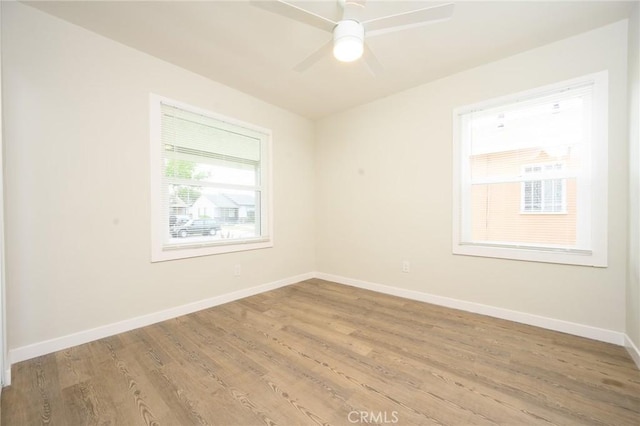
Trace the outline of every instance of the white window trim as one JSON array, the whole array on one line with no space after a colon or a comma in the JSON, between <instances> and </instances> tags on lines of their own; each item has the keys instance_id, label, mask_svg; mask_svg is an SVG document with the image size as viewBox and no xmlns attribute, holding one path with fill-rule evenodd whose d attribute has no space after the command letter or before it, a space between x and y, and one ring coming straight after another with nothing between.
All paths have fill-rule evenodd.
<instances>
[{"instance_id":1,"label":"white window trim","mask_svg":"<svg viewBox=\"0 0 640 426\"><path fill-rule=\"evenodd\" d=\"M270 248L274 246L273 229L272 170L271 130L250 124L203 109L154 94L150 94L150 176L151 228L151 261L156 262L243 251ZM189 111L207 116L235 125L259 132L268 136L261 146L262 156L266 161L261 163L261 167L265 169L262 197L261 201L266 214L261 215L261 230L262 236L255 239L238 240L220 243L203 244L178 248L164 248L163 233L168 225L167 220L163 212L162 186L161 121L161 104L168 104Z\"/></svg>"},{"instance_id":2,"label":"white window trim","mask_svg":"<svg viewBox=\"0 0 640 426\"><path fill-rule=\"evenodd\" d=\"M607 267L608 223L608 74L606 70L593 74L510 95L500 97L475 104L454 109L453 114L453 221L452 254L552 263L599 267ZM585 161L590 161L592 176L590 193L579 192L577 196L587 200L591 208L589 217L579 218L588 222L587 232L591 232L591 250L572 250L548 248L538 248L524 245L520 246L510 246L471 244L464 244L461 237L470 222L468 217L463 217L468 211L462 211L461 206L468 201L468 192L463 190L463 182L469 182L468 168L461 168L461 158L468 156L461 141L461 115L473 110L483 109L561 89L565 87L578 85L587 82L594 82L593 99L592 145L585 156ZM579 225L577 229L585 229Z\"/></svg>"},{"instance_id":3,"label":"white window trim","mask_svg":"<svg viewBox=\"0 0 640 426\"><path fill-rule=\"evenodd\" d=\"M11 363L8 355L7 334L6 297L6 284L5 269L6 265L5 252L5 239L4 210L5 204L4 199L4 184L3 159L4 145L3 132L2 105L0 101L0 394L1 396L3 386L9 386L11 383ZM2 14L2 5L0 2L0 40L2 32L1 30ZM2 68L1 59L2 55L0 53L0 81L2 81ZM2 97L2 90L0 85L0 100Z\"/></svg>"}]
</instances>

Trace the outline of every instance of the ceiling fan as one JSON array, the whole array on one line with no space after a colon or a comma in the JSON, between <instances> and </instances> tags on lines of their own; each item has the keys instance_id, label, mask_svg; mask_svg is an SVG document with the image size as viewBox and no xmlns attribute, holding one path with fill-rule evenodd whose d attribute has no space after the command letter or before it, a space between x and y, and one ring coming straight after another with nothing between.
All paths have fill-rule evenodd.
<instances>
[{"instance_id":1,"label":"ceiling fan","mask_svg":"<svg viewBox=\"0 0 640 426\"><path fill-rule=\"evenodd\" d=\"M252 0L251 4L266 10L315 27L333 34L333 38L295 66L294 70L301 72L307 69L325 56L331 51L336 59L343 62L351 62L363 58L371 73L377 75L382 71L382 67L373 53L365 43L365 38L446 20L452 17L454 7L453 3L448 3L363 21L361 19L367 0L337 0L342 10L342 18L337 22L314 13L282 0L267 1L263 0Z\"/></svg>"}]
</instances>

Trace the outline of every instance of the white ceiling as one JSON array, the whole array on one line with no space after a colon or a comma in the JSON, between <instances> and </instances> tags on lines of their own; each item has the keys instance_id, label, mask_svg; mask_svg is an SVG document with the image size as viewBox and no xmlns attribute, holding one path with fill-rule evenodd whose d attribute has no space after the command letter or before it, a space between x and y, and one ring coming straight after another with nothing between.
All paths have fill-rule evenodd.
<instances>
[{"instance_id":1,"label":"white ceiling","mask_svg":"<svg viewBox=\"0 0 640 426\"><path fill-rule=\"evenodd\" d=\"M339 63L329 55L302 74L292 70L295 65L331 38L330 34L255 7L244 0L227 1L117 1L25 2L32 6L117 41L304 116L315 119L485 63L627 18L634 1L457 1L452 20L374 37L367 41L385 70L374 78L362 63ZM411 10L445 2L368 0L365 19ZM335 20L338 9L335 1L291 1L296 5Z\"/></svg>"}]
</instances>

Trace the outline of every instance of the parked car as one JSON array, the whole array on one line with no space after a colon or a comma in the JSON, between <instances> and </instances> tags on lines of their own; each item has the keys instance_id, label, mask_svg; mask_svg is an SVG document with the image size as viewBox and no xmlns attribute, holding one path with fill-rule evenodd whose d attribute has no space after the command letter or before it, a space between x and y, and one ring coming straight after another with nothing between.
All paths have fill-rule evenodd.
<instances>
[{"instance_id":1,"label":"parked car","mask_svg":"<svg viewBox=\"0 0 640 426\"><path fill-rule=\"evenodd\" d=\"M170 215L169 218L169 224L171 227L183 224L192 218L188 215Z\"/></svg>"},{"instance_id":2,"label":"parked car","mask_svg":"<svg viewBox=\"0 0 640 426\"><path fill-rule=\"evenodd\" d=\"M217 234L221 229L220 225L213 219L194 219L188 221L185 223L175 226L172 230L172 236L184 238L191 235L208 235L212 236Z\"/></svg>"}]
</instances>

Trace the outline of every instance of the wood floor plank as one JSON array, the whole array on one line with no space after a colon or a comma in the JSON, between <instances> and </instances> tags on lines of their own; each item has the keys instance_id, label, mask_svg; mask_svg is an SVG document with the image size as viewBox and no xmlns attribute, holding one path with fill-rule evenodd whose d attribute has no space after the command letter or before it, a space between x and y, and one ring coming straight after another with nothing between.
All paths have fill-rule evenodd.
<instances>
[{"instance_id":1,"label":"wood floor plank","mask_svg":"<svg viewBox=\"0 0 640 426\"><path fill-rule=\"evenodd\" d=\"M530 326L313 279L17 364L12 367L13 385L2 392L0 419L3 425L239 425L313 425L390 424L413 425L597 425L636 426L640 424L640 373L624 348Z\"/></svg>"}]
</instances>

